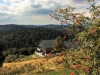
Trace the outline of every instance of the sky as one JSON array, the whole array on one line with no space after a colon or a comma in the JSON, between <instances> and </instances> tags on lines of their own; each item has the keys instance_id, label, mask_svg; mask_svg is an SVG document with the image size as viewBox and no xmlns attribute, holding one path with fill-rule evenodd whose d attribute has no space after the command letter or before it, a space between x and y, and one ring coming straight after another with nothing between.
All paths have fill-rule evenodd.
<instances>
[{"instance_id":1,"label":"sky","mask_svg":"<svg viewBox=\"0 0 100 75\"><path fill-rule=\"evenodd\" d=\"M48 15L52 13L50 11L56 10L55 9L60 7L61 8L65 8L69 6L71 6L75 7L77 12L84 12L88 11L85 9L87 8L89 4L88 4L87 0L0 0L0 24L19 24L24 25L22 24L29 25L40 25L55 24L60 24L60 22L56 20L51 18L51 17Z\"/></svg>"}]
</instances>

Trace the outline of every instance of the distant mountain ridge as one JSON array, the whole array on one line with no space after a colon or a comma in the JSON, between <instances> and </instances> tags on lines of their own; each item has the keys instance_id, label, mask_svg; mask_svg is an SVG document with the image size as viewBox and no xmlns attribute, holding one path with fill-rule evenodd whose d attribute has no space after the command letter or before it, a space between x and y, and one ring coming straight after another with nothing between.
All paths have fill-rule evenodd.
<instances>
[{"instance_id":1,"label":"distant mountain ridge","mask_svg":"<svg viewBox=\"0 0 100 75\"><path fill-rule=\"evenodd\" d=\"M70 27L68 25L64 25L63 27L60 25L55 25L51 24L47 25L22 25L12 24L8 24L6 25L0 25L0 31L15 30L18 29L33 28L48 28L56 30L62 30L64 26L65 27Z\"/></svg>"}]
</instances>

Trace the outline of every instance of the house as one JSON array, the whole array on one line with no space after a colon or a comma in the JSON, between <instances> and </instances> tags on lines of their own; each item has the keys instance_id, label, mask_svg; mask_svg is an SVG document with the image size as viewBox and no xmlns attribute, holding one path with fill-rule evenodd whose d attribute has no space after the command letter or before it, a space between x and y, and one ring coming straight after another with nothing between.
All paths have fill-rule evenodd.
<instances>
[{"instance_id":1,"label":"house","mask_svg":"<svg viewBox=\"0 0 100 75\"><path fill-rule=\"evenodd\" d=\"M78 48L78 44L77 46L76 42L66 41L64 41L64 46L65 44L66 49L77 48Z\"/></svg>"},{"instance_id":2,"label":"house","mask_svg":"<svg viewBox=\"0 0 100 75\"><path fill-rule=\"evenodd\" d=\"M51 52L53 44L55 40L42 40L39 45L38 44L37 50L38 51L34 52L40 56L45 55Z\"/></svg>"},{"instance_id":3,"label":"house","mask_svg":"<svg viewBox=\"0 0 100 75\"><path fill-rule=\"evenodd\" d=\"M52 50L53 42L54 44L55 40L42 40L38 46L36 52L35 53L40 56L43 56L51 52ZM68 49L69 49L73 47L74 48L78 48L78 46L75 42L65 41L64 40L64 44L67 50Z\"/></svg>"}]
</instances>

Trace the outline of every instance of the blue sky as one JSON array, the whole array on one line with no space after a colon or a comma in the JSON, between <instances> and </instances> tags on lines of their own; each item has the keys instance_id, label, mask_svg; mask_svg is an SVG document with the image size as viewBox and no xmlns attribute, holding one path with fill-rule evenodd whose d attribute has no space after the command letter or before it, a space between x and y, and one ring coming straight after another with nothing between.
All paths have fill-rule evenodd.
<instances>
[{"instance_id":1,"label":"blue sky","mask_svg":"<svg viewBox=\"0 0 100 75\"><path fill-rule=\"evenodd\" d=\"M0 0L0 4L5 4L9 6L10 4L10 2L5 2L2 0Z\"/></svg>"},{"instance_id":2,"label":"blue sky","mask_svg":"<svg viewBox=\"0 0 100 75\"><path fill-rule=\"evenodd\" d=\"M4 3L3 0L0 0L0 3Z\"/></svg>"},{"instance_id":3,"label":"blue sky","mask_svg":"<svg viewBox=\"0 0 100 75\"><path fill-rule=\"evenodd\" d=\"M50 15L49 17L50 11L51 11L59 7L64 8L68 7L66 6L71 6L75 7L77 12L81 12L86 11L87 6L88 8L88 4L87 0L0 0L0 24L26 24L39 25L54 24L60 24L60 22L55 20L56 19L51 19Z\"/></svg>"}]
</instances>

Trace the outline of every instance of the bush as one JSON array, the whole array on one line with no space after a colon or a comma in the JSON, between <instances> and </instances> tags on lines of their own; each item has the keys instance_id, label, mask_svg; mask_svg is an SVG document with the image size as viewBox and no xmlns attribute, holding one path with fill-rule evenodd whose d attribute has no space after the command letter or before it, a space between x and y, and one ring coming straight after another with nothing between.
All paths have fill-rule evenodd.
<instances>
[{"instance_id":1,"label":"bush","mask_svg":"<svg viewBox=\"0 0 100 75\"><path fill-rule=\"evenodd\" d=\"M30 47L28 48L19 48L21 49L16 48L6 49L8 50L2 52L6 55L13 54L17 55L15 54L24 55L29 55L33 54L36 49L36 47Z\"/></svg>"},{"instance_id":2,"label":"bush","mask_svg":"<svg viewBox=\"0 0 100 75\"><path fill-rule=\"evenodd\" d=\"M5 62L10 62L15 61L18 57L18 55L16 55L10 54L12 55L8 55L5 60Z\"/></svg>"},{"instance_id":3,"label":"bush","mask_svg":"<svg viewBox=\"0 0 100 75\"><path fill-rule=\"evenodd\" d=\"M20 61L23 57L24 59L25 55L21 55L17 54L16 55L12 54L10 54L6 57L5 62L9 62Z\"/></svg>"},{"instance_id":4,"label":"bush","mask_svg":"<svg viewBox=\"0 0 100 75\"><path fill-rule=\"evenodd\" d=\"M64 9L60 8L56 9L51 16L60 21L61 21L61 23L62 27L64 22L65 23L71 25L72 29L66 30L68 31L72 34L74 33L75 38L74 41L77 41L77 45L78 44L80 48L77 50L73 49L73 51L71 51L71 50L67 52L65 57L61 59L63 59L64 60L59 62L61 63L63 62L66 67L72 69L74 69L76 71L77 75L100 75L100 59L99 61L100 53L100 10L99 12L100 8L100 5L96 5L96 4L95 0L86 0L89 2L90 6L88 9L90 10L90 15L92 16L88 17L84 15L84 12L80 13L74 13L74 8L70 6ZM69 75L75 75L75 73L73 72ZM83 29L83 25L86 25L88 26L85 26ZM79 30L82 29L81 31Z\"/></svg>"}]
</instances>

